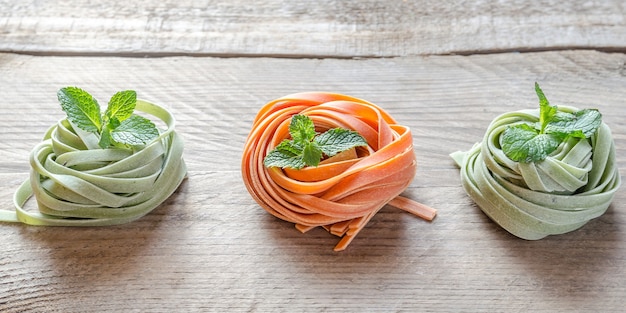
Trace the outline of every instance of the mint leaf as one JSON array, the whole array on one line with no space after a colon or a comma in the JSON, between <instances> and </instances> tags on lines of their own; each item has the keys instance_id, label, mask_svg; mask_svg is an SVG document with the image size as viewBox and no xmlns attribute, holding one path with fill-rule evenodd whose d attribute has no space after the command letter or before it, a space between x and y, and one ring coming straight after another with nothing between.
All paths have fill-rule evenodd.
<instances>
[{"instance_id":1,"label":"mint leaf","mask_svg":"<svg viewBox=\"0 0 626 313\"><path fill-rule=\"evenodd\" d=\"M76 87L68 87L60 89L57 93L57 96L63 111L65 111L70 121L79 128L87 132L96 133L100 132L102 125L102 121L100 107L97 101L88 92Z\"/></svg>"},{"instance_id":2,"label":"mint leaf","mask_svg":"<svg viewBox=\"0 0 626 313\"><path fill-rule=\"evenodd\" d=\"M318 166L321 159L322 159L323 155L322 151L318 145L314 142L309 142L304 145L304 147L302 153L302 159L306 165L313 166Z\"/></svg>"},{"instance_id":3,"label":"mint leaf","mask_svg":"<svg viewBox=\"0 0 626 313\"><path fill-rule=\"evenodd\" d=\"M318 136L313 141L317 143L321 150L326 156L331 157L343 151L359 146L366 146L367 143L363 137L357 132L340 128L333 128Z\"/></svg>"},{"instance_id":4,"label":"mint leaf","mask_svg":"<svg viewBox=\"0 0 626 313\"><path fill-rule=\"evenodd\" d=\"M299 155L302 153L303 147L300 145L295 143L294 141L285 139L275 148L285 153L295 155Z\"/></svg>"},{"instance_id":5,"label":"mint leaf","mask_svg":"<svg viewBox=\"0 0 626 313\"><path fill-rule=\"evenodd\" d=\"M115 128L111 130L111 137L115 142L128 145L138 145L147 144L159 136L158 130L153 122L146 118L137 115L133 115L123 121Z\"/></svg>"},{"instance_id":6,"label":"mint leaf","mask_svg":"<svg viewBox=\"0 0 626 313\"><path fill-rule=\"evenodd\" d=\"M110 118L106 126L111 130L117 128L121 123L119 119L115 117L111 117L113 118Z\"/></svg>"},{"instance_id":7,"label":"mint leaf","mask_svg":"<svg viewBox=\"0 0 626 313\"><path fill-rule=\"evenodd\" d=\"M289 127L289 131L291 136L294 141L298 143L309 142L314 138L316 134L314 125L312 120L308 116L298 114L293 116Z\"/></svg>"},{"instance_id":8,"label":"mint leaf","mask_svg":"<svg viewBox=\"0 0 626 313\"><path fill-rule=\"evenodd\" d=\"M533 127L527 124L521 124L509 127L502 133L501 142L502 149L507 157L514 161L527 163L540 161L544 159L558 147L561 142L560 138L553 134L541 134Z\"/></svg>"},{"instance_id":9,"label":"mint leaf","mask_svg":"<svg viewBox=\"0 0 626 313\"><path fill-rule=\"evenodd\" d=\"M563 137L568 136L579 138L588 138L593 135L601 123L602 119L601 113L597 110L593 109L584 109L578 111L573 114L562 116L557 120L551 122L546 126L545 131L547 133L552 133Z\"/></svg>"},{"instance_id":10,"label":"mint leaf","mask_svg":"<svg viewBox=\"0 0 626 313\"><path fill-rule=\"evenodd\" d=\"M104 126L100 134L100 139L98 144L101 148L105 149L115 144L115 140L113 139L111 135L111 131L118 127L121 123L120 122L116 117L112 117Z\"/></svg>"},{"instance_id":11,"label":"mint leaf","mask_svg":"<svg viewBox=\"0 0 626 313\"><path fill-rule=\"evenodd\" d=\"M554 117L557 113L557 107L551 105L545 96L539 85L535 81L535 91L539 99L540 105L540 132L543 133L546 126Z\"/></svg>"},{"instance_id":12,"label":"mint leaf","mask_svg":"<svg viewBox=\"0 0 626 313\"><path fill-rule=\"evenodd\" d=\"M58 99L70 122L85 131L100 135L98 145L102 148L121 145L136 145L147 144L159 136L159 132L155 125L149 119L133 114L137 101L137 93L132 90L120 91L113 95L108 104L106 111L102 113L98 102L88 92L76 87L61 88L57 93Z\"/></svg>"},{"instance_id":13,"label":"mint leaf","mask_svg":"<svg viewBox=\"0 0 626 313\"><path fill-rule=\"evenodd\" d=\"M105 126L102 131L100 135L100 139L98 143L98 144L101 148L105 149L113 145L114 141L112 137L111 136L111 132L109 128Z\"/></svg>"},{"instance_id":14,"label":"mint leaf","mask_svg":"<svg viewBox=\"0 0 626 313\"><path fill-rule=\"evenodd\" d=\"M300 169L306 166L302 156L302 147L294 145L292 141L288 140L284 140L264 158L264 165L267 167L279 167L284 168L288 167L298 169Z\"/></svg>"},{"instance_id":15,"label":"mint leaf","mask_svg":"<svg viewBox=\"0 0 626 313\"><path fill-rule=\"evenodd\" d=\"M511 160L519 162L535 162L542 161L560 145L565 140L570 137L583 139L588 138L594 134L602 122L601 115L598 110L592 109L585 109L577 111L573 113L559 111L557 106L552 106L537 83L535 83L535 90L539 99L540 110L539 115L539 122L532 126L528 124L519 124L514 126L510 126L502 133L500 138L502 150Z\"/></svg>"},{"instance_id":16,"label":"mint leaf","mask_svg":"<svg viewBox=\"0 0 626 313\"><path fill-rule=\"evenodd\" d=\"M104 116L107 121L115 117L119 122L123 121L131 116L134 110L136 105L137 97L136 92L132 90L127 90L125 91L120 91L113 95L109 102L106 110Z\"/></svg>"},{"instance_id":17,"label":"mint leaf","mask_svg":"<svg viewBox=\"0 0 626 313\"><path fill-rule=\"evenodd\" d=\"M309 117L302 115L294 115L290 123L289 128L292 140L284 140L264 157L264 165L267 167L275 167L300 169L306 166L318 166L324 156L331 157L341 152L357 146L364 146L368 144L361 135L354 131L339 128L331 129L319 135L315 134L315 127L312 121Z\"/></svg>"}]
</instances>

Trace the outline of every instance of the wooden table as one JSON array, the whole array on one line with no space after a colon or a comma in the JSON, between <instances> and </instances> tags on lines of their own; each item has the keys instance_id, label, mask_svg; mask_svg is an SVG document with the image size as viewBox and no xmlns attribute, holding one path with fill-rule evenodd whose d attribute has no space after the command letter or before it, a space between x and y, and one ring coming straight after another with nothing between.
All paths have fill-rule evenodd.
<instances>
[{"instance_id":1,"label":"wooden table","mask_svg":"<svg viewBox=\"0 0 626 313\"><path fill-rule=\"evenodd\" d=\"M134 88L142 98L167 106L178 119L177 129L184 139L188 178L174 195L145 217L125 225L101 228L39 227L0 223L0 312L170 312L174 311L261 312L484 312L619 312L626 306L626 195L619 191L607 213L574 232L530 242L512 236L488 219L465 193L449 152L468 149L480 140L489 122L502 112L538 106L532 85L538 81L552 103L600 109L614 134L619 170L626 174L626 7L622 1L543 1L538 4L452 1L217 1L143 1L143 5L116 0L96 3L85 1L0 1L0 209L13 210L12 195L29 172L28 155L48 127L64 116L55 97L58 88L77 85L89 91L104 104L115 91ZM412 129L419 169L415 178L403 195L438 209L438 217L430 223L388 206L381 210L343 253L331 250L339 239L320 228L302 235L293 225L270 216L250 197L241 180L240 163L243 145L257 110L269 100L295 92L319 90L344 93L375 102Z\"/></svg>"}]
</instances>

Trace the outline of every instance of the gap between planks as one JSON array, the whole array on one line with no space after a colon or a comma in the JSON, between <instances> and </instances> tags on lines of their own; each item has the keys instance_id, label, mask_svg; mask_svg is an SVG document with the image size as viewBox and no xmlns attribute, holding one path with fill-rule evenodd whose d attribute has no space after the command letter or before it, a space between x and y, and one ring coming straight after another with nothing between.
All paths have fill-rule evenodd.
<instances>
[{"instance_id":1,"label":"gap between planks","mask_svg":"<svg viewBox=\"0 0 626 313\"><path fill-rule=\"evenodd\" d=\"M371 55L360 55L348 56L317 54L265 54L243 53L194 53L172 52L101 52L59 51L16 51L0 50L0 53L8 53L22 55L49 57L111 57L134 58L156 58L179 57L195 57L200 58L204 57L221 58L266 58L289 59L337 59L341 60L362 59L377 59L407 57L450 56L455 55L459 56L482 55L514 53L528 53L547 52L570 51L594 51L606 53L621 53L626 54L626 47L595 47L573 46L554 46L556 47L534 48L518 48L475 50L461 50L442 53L397 55L387 55L383 56Z\"/></svg>"}]
</instances>

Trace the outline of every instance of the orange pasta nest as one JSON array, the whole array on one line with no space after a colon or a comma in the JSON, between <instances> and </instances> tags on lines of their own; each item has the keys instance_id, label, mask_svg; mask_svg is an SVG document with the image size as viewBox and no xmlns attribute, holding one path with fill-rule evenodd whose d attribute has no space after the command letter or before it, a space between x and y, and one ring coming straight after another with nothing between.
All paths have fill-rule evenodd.
<instances>
[{"instance_id":1,"label":"orange pasta nest","mask_svg":"<svg viewBox=\"0 0 626 313\"><path fill-rule=\"evenodd\" d=\"M263 106L257 115L245 146L242 161L242 174L245 185L252 196L267 212L281 219L295 223L298 230L304 232L319 226L342 238L333 250L338 251L344 250L358 233L386 203L430 221L436 216L436 210L399 195L409 186L416 172L416 161L410 129L397 123L389 114L376 105L367 101L340 94L316 92L309 92L289 95L272 101ZM332 128L342 128L356 131L367 140L368 146L352 149L322 161L317 167L310 166L299 170L287 168L265 167L263 161L265 156L283 140L290 137L288 129L292 116L297 114L306 115L313 121L317 132L323 132Z\"/></svg>"}]
</instances>

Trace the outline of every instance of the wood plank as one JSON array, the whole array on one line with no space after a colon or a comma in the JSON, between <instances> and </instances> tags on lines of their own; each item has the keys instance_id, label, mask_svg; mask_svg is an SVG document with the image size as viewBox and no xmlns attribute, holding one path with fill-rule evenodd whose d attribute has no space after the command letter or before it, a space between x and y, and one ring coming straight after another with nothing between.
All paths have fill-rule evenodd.
<instances>
[{"instance_id":1,"label":"wood plank","mask_svg":"<svg viewBox=\"0 0 626 313\"><path fill-rule=\"evenodd\" d=\"M54 96L59 87L74 85L87 89L103 103L117 90L132 88L143 98L169 106L179 121L179 130L186 143L185 158L189 167L189 178L169 200L144 218L130 224L104 228L49 228L0 224L0 312L45 311L66 312L143 311L161 312L184 311L532 311L537 312L616 311L623 309L626 281L626 194L618 193L609 212L575 232L534 242L513 238L484 216L461 189L458 171L446 154L467 148L480 139L489 121L499 113L538 105L531 85L538 80L552 103L599 108L613 130L621 173L626 172L626 109L626 55L588 51L535 53L350 60L329 59L217 58L168 57L164 58L42 57L0 53L0 146L0 209L12 208L11 195L28 173L27 155L48 126L63 116ZM325 90L350 94L380 104L403 124L412 127L419 170L405 195L439 209L439 215L431 224L387 206L377 214L344 253L331 251L338 239L319 229L301 235L291 224L273 218L255 203L242 185L238 167L243 143L258 108L267 101L286 94L309 90Z\"/></svg>"},{"instance_id":2,"label":"wood plank","mask_svg":"<svg viewBox=\"0 0 626 313\"><path fill-rule=\"evenodd\" d=\"M276 0L248 1L209 1L175 0L143 1L139 4L116 0L103 3L86 0L64 1L55 0L36 2L0 1L0 51L46 54L182 55L243 56L384 57L436 54L463 54L506 51L532 51L574 49L593 49L620 51L626 50L626 6L619 0L592 2L582 0L568 1L548 0L536 5L518 1L465 1L452 3L432 0L410 1L367 0L363 1L280 1Z\"/></svg>"}]
</instances>

